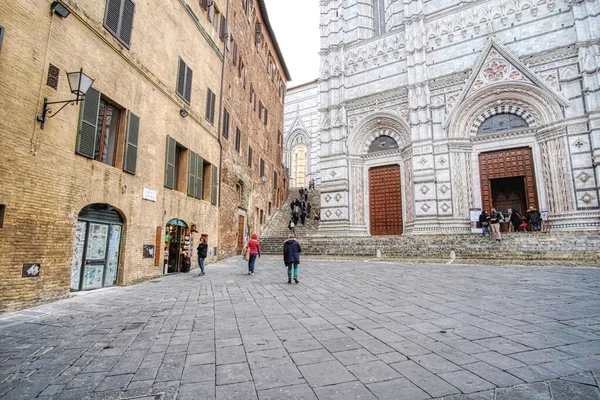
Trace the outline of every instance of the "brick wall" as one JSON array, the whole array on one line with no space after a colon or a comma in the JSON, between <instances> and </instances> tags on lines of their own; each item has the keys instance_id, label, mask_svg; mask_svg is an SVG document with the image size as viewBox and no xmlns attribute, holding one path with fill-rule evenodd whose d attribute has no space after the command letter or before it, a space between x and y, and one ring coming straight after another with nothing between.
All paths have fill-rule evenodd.
<instances>
[{"instance_id":1,"label":"brick wall","mask_svg":"<svg viewBox=\"0 0 600 400\"><path fill-rule=\"evenodd\" d=\"M204 119L207 86L219 96L221 59L218 48L221 42L197 2L191 2L190 9L199 16L197 23L186 11L181 0L166 0L160 8L149 0L137 0L131 45L128 49L118 42L103 26L106 2L94 0L68 0L67 4L72 13L66 20L49 14L50 2L0 2L0 22L6 29L0 62L0 204L6 205L6 216L0 232L0 312L68 296L70 280L75 228L78 214L83 207L97 202L113 205L125 218L123 238L121 243L119 284L129 284L162 275L162 266L142 257L142 244L156 244L156 226L164 227L172 217L197 224L200 232L209 235L209 247L219 246L217 239L218 214L210 201L193 199L184 192L164 188L166 141L167 134L212 164L219 165L219 146L217 140L217 124L212 125ZM65 73L81 69L96 80L93 84L106 98L140 117L137 168L135 176L122 171L121 164L114 167L75 154L80 106L69 105L59 114L48 120L43 131L36 121L44 96L51 101L71 99ZM175 93L179 57L183 58L194 72L191 100L189 106ZM49 62L61 69L57 91L45 84ZM23 263L42 263L41 276L37 278L21 278ZM142 200L143 188L157 190L157 202ZM179 112L183 107L190 115L184 119ZM225 0L216 3L225 10ZM199 233L192 237L197 244ZM215 122L220 117L216 109Z\"/></svg>"},{"instance_id":2,"label":"brick wall","mask_svg":"<svg viewBox=\"0 0 600 400\"><path fill-rule=\"evenodd\" d=\"M243 1L234 1L230 4L229 17L232 40L225 67L224 104L231 114L228 140L222 137L223 153L223 169L220 211L220 258L236 254L238 238L238 214L246 212L247 233L256 232L260 234L269 217L268 209L271 202L271 216L287 196L286 187L287 178L282 167L282 150L279 133L283 134L283 96L279 96L279 80L283 80L284 92L287 79L282 62L277 56L273 40L268 34L263 16L260 11L260 2L254 1L254 11L248 16L243 7ZM255 24L258 20L262 24L263 42L257 47L255 43ZM277 73L273 82L267 70L269 53L277 67ZM266 125L259 119L259 101L269 111ZM235 148L236 128L241 130L241 148L239 153ZM265 182L260 181L259 170L261 157L265 162ZM248 146L252 147L253 167L248 167ZM244 73L240 71L240 55L247 74L246 84L244 88ZM273 171L278 173L278 192L273 186ZM251 89L256 93L256 107L250 101ZM256 213L257 209L264 212L264 224L260 224L260 215ZM233 43L237 44L237 56L234 64Z\"/></svg>"}]
</instances>

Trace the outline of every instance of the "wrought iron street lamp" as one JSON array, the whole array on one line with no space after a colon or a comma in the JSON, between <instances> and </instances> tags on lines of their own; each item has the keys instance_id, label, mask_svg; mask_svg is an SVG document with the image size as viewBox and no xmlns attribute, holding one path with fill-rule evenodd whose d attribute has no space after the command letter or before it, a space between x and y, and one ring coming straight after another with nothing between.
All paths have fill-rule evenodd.
<instances>
[{"instance_id":1,"label":"wrought iron street lamp","mask_svg":"<svg viewBox=\"0 0 600 400\"><path fill-rule=\"evenodd\" d=\"M40 122L41 129L43 129L47 118L51 118L57 114L70 103L73 104L77 104L81 101L85 101L85 96L87 92L92 85L94 80L82 72L82 68L80 71L76 72L67 73L67 77L70 85L71 93L75 94L77 98L64 101L57 101L49 102L47 98L44 99L42 114L37 117L37 121ZM52 111L48 106L55 104L64 104L56 112Z\"/></svg>"}]
</instances>

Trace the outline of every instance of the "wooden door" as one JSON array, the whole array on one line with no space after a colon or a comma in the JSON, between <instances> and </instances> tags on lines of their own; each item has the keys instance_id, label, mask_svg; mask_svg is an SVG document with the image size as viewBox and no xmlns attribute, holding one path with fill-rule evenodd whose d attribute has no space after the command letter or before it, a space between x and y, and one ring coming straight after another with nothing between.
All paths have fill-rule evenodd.
<instances>
[{"instance_id":1,"label":"wooden door","mask_svg":"<svg viewBox=\"0 0 600 400\"><path fill-rule=\"evenodd\" d=\"M499 151L489 152L479 154L479 162L483 208L489 210L493 207L497 207L493 194L491 181L495 179L518 177L523 177L524 181L526 207L533 206L538 206L537 199L537 191L535 181L535 174L533 162L533 157L531 148L527 147ZM520 210L522 214L524 210Z\"/></svg>"},{"instance_id":2,"label":"wooden door","mask_svg":"<svg viewBox=\"0 0 600 400\"><path fill-rule=\"evenodd\" d=\"M400 169L399 165L382 166L369 169L369 189L370 221L371 235L401 235L403 230L402 217L402 205Z\"/></svg>"},{"instance_id":3,"label":"wooden door","mask_svg":"<svg viewBox=\"0 0 600 400\"><path fill-rule=\"evenodd\" d=\"M244 245L244 216L240 215L239 214L238 223L238 240L237 247L238 253L241 253L242 249Z\"/></svg>"}]
</instances>

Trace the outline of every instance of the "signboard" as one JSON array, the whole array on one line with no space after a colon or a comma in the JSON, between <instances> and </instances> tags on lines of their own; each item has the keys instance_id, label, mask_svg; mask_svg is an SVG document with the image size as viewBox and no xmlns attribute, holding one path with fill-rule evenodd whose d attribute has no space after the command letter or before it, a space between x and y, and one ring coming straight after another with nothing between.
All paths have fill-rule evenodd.
<instances>
[{"instance_id":1,"label":"signboard","mask_svg":"<svg viewBox=\"0 0 600 400\"><path fill-rule=\"evenodd\" d=\"M34 264L23 264L22 277L29 278L34 277L38 277L40 276L41 264L37 263L32 263Z\"/></svg>"},{"instance_id":2,"label":"signboard","mask_svg":"<svg viewBox=\"0 0 600 400\"><path fill-rule=\"evenodd\" d=\"M482 228L478 226L479 216L481 213L481 208L471 208L470 211L471 232L472 233L480 233L482 232Z\"/></svg>"},{"instance_id":3,"label":"signboard","mask_svg":"<svg viewBox=\"0 0 600 400\"><path fill-rule=\"evenodd\" d=\"M147 200L155 202L157 201L157 192L158 191L147 188L143 188L143 194L142 198L145 200Z\"/></svg>"},{"instance_id":4,"label":"signboard","mask_svg":"<svg viewBox=\"0 0 600 400\"><path fill-rule=\"evenodd\" d=\"M154 258L155 256L155 246L153 245L145 245L147 244L143 245L143 258Z\"/></svg>"}]
</instances>

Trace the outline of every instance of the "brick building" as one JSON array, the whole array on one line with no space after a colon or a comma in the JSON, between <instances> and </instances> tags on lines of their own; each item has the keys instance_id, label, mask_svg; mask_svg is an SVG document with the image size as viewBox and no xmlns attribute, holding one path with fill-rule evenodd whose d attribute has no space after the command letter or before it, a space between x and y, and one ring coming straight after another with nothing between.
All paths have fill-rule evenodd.
<instances>
[{"instance_id":1,"label":"brick building","mask_svg":"<svg viewBox=\"0 0 600 400\"><path fill-rule=\"evenodd\" d=\"M0 312L68 296L70 291L129 284L185 268L188 251L203 233L208 239L210 260L216 258L218 243L218 196L220 165L219 135L221 75L227 35L226 0L205 1L163 0L159 8L152 0L98 0L26 1L10 0L0 2L0 270ZM80 71L95 79L82 104L68 105L58 113L61 104L51 105L43 129L36 119L41 113L45 97L50 102L73 98L65 72ZM256 159L276 160L264 142L255 149ZM260 85L261 100L265 103L269 92ZM280 105L269 110L272 115L282 114Z\"/></svg>"},{"instance_id":2,"label":"brick building","mask_svg":"<svg viewBox=\"0 0 600 400\"><path fill-rule=\"evenodd\" d=\"M224 71L224 84L221 141L223 152L219 227L220 231L220 258L238 253L252 231L260 234L269 217L283 202L287 196L288 179L282 164L283 140L283 108L286 86L290 76L271 26L263 0L237 0L230 3L229 15L230 27L229 50Z\"/></svg>"}]
</instances>

